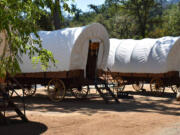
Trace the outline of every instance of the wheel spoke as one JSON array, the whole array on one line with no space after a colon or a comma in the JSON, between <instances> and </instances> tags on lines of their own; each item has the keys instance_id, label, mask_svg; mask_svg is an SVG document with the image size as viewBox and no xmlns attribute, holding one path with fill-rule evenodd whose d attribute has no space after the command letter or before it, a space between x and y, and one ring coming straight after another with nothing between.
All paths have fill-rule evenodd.
<instances>
[{"instance_id":1,"label":"wheel spoke","mask_svg":"<svg viewBox=\"0 0 180 135\"><path fill-rule=\"evenodd\" d=\"M143 87L144 83L143 85L143 82L139 81L132 85L133 87L136 91L140 91Z\"/></svg>"},{"instance_id":2,"label":"wheel spoke","mask_svg":"<svg viewBox=\"0 0 180 135\"><path fill-rule=\"evenodd\" d=\"M155 78L151 80L150 85L151 91L158 95L160 95L164 93L165 86L164 88L163 81L162 80L158 78Z\"/></svg>"},{"instance_id":3,"label":"wheel spoke","mask_svg":"<svg viewBox=\"0 0 180 135\"><path fill-rule=\"evenodd\" d=\"M88 86L82 86L81 89L75 88L74 88L71 90L72 94L73 95L77 98L79 99L84 98L86 98L88 94L89 90Z\"/></svg>"},{"instance_id":4,"label":"wheel spoke","mask_svg":"<svg viewBox=\"0 0 180 135\"><path fill-rule=\"evenodd\" d=\"M54 79L55 80L51 80L48 84L48 95L51 100L55 102L62 101L64 99L66 88L65 90L65 86L62 80Z\"/></svg>"}]
</instances>

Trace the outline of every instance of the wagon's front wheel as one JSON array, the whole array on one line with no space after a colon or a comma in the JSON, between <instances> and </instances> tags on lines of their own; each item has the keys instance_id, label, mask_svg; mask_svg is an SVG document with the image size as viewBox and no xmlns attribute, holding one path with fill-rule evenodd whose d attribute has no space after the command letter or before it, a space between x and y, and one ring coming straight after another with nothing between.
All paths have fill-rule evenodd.
<instances>
[{"instance_id":1,"label":"wagon's front wheel","mask_svg":"<svg viewBox=\"0 0 180 135\"><path fill-rule=\"evenodd\" d=\"M35 95L36 91L36 85L33 85L28 88L25 88L24 90L24 94L27 96L31 96Z\"/></svg>"},{"instance_id":2,"label":"wagon's front wheel","mask_svg":"<svg viewBox=\"0 0 180 135\"><path fill-rule=\"evenodd\" d=\"M122 92L125 88L124 80L120 77L115 77L111 82L113 85L113 91L117 93L118 95L118 92Z\"/></svg>"},{"instance_id":3,"label":"wagon's front wheel","mask_svg":"<svg viewBox=\"0 0 180 135\"><path fill-rule=\"evenodd\" d=\"M132 84L132 87L135 89L133 90L139 91L143 89L144 83L141 81L139 81L134 84Z\"/></svg>"},{"instance_id":4,"label":"wagon's front wheel","mask_svg":"<svg viewBox=\"0 0 180 135\"><path fill-rule=\"evenodd\" d=\"M162 95L164 93L165 87L163 81L159 78L155 78L151 80L150 85L151 92L155 93L157 95Z\"/></svg>"},{"instance_id":5,"label":"wagon's front wheel","mask_svg":"<svg viewBox=\"0 0 180 135\"><path fill-rule=\"evenodd\" d=\"M53 79L49 81L48 86L48 96L50 99L51 100L54 102L58 102L63 100L65 96L66 90L66 89L65 85L63 81L58 79Z\"/></svg>"},{"instance_id":6,"label":"wagon's front wheel","mask_svg":"<svg viewBox=\"0 0 180 135\"><path fill-rule=\"evenodd\" d=\"M73 96L78 99L82 99L87 98L87 96L89 92L89 86L82 86L79 88L72 88L72 90L71 91Z\"/></svg>"}]
</instances>

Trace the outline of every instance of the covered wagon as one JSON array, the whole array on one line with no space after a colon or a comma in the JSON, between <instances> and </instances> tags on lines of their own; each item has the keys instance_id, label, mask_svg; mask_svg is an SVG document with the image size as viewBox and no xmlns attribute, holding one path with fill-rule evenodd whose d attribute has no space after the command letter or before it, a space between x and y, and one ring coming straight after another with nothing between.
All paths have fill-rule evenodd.
<instances>
[{"instance_id":1,"label":"covered wagon","mask_svg":"<svg viewBox=\"0 0 180 135\"><path fill-rule=\"evenodd\" d=\"M176 91L180 84L180 47L180 37L161 37L163 38L153 39L148 38L140 40L126 39L122 40L118 39L110 39L110 49L107 66L113 77L118 83L122 91L125 84L133 84L133 86L137 91L143 87L143 82L150 83L151 92L152 91L163 93L166 86L171 86L174 91Z\"/></svg>"},{"instance_id":2,"label":"covered wagon","mask_svg":"<svg viewBox=\"0 0 180 135\"><path fill-rule=\"evenodd\" d=\"M106 30L103 25L96 23L85 26L73 28L65 28L60 30L50 31L39 31L38 34L42 43L43 48L47 49L53 53L54 57L57 62L55 67L52 66L45 71L42 70L40 65L38 64L34 66L28 56L24 55L23 54L22 59L23 63L20 63L20 66L22 73L19 73L14 76L15 79L26 88L31 89L33 85L39 84L48 86L48 93L50 98L55 101L60 101L64 98L66 90L72 90L77 97L80 92L81 96L86 96L88 91L83 87L92 83L96 76L97 70L104 69L107 62L108 55L109 49L109 39L108 34ZM34 90L30 90L27 92L34 93ZM32 38L35 38L32 34ZM10 77L6 79L10 79Z\"/></svg>"}]
</instances>

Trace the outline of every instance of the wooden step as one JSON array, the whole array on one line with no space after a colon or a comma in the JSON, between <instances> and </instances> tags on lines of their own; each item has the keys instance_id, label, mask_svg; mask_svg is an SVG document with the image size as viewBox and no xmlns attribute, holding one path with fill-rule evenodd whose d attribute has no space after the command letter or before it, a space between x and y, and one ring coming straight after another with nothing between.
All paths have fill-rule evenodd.
<instances>
[{"instance_id":1,"label":"wooden step","mask_svg":"<svg viewBox=\"0 0 180 135\"><path fill-rule=\"evenodd\" d=\"M6 99L6 102L3 101L2 104L7 103L5 104L6 106L3 105L1 106L2 108L1 107L2 111L6 111L8 109L9 110L10 109L15 111L17 115L16 118L18 116L19 117L25 122L29 121L28 120L25 115L26 114L23 114L16 104L11 100L6 92L5 93L3 89L3 92L1 88L0 91L0 92L4 99Z\"/></svg>"},{"instance_id":2,"label":"wooden step","mask_svg":"<svg viewBox=\"0 0 180 135\"><path fill-rule=\"evenodd\" d=\"M106 82L105 81L105 80L98 79L96 80L95 81L95 87L97 91L98 91L100 95L104 100L106 103L109 103L109 99L110 100L114 99L118 104L119 102L119 100L118 99L111 90L108 86ZM103 93L103 91L106 91L106 93ZM101 86L98 85L103 85L103 87Z\"/></svg>"}]
</instances>

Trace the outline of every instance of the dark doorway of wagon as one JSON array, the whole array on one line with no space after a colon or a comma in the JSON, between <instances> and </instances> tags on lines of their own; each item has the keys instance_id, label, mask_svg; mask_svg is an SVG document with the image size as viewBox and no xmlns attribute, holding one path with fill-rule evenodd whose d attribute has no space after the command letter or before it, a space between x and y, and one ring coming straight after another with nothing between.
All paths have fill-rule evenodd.
<instances>
[{"instance_id":1,"label":"dark doorway of wagon","mask_svg":"<svg viewBox=\"0 0 180 135\"><path fill-rule=\"evenodd\" d=\"M89 41L89 46L88 57L86 69L86 75L88 79L95 79L97 71L97 65L98 55L100 43L98 42L92 42L92 40Z\"/></svg>"}]
</instances>

